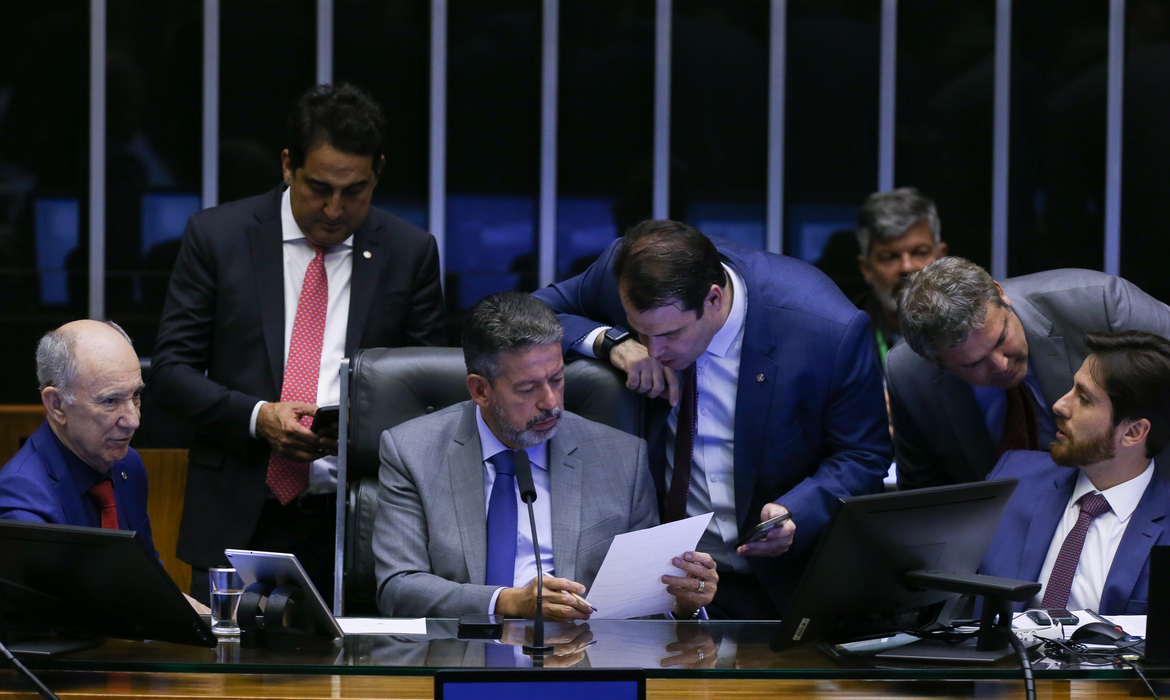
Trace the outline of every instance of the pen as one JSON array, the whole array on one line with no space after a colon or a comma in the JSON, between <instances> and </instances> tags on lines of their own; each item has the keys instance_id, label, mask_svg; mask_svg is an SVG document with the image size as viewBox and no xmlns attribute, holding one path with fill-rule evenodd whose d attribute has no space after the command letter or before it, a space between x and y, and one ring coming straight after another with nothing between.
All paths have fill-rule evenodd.
<instances>
[{"instance_id":1,"label":"pen","mask_svg":"<svg viewBox=\"0 0 1170 700\"><path fill-rule=\"evenodd\" d=\"M598 609L582 597L574 593L571 593L575 598L584 604L589 607L592 612L598 612Z\"/></svg>"}]
</instances>

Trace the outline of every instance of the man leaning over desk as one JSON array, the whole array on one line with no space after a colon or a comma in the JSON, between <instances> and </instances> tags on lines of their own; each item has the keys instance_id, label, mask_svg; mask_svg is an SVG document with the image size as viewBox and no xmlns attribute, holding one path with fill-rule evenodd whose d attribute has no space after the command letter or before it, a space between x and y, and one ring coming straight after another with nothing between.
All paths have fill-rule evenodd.
<instances>
[{"instance_id":1,"label":"man leaning over desk","mask_svg":"<svg viewBox=\"0 0 1170 700\"><path fill-rule=\"evenodd\" d=\"M373 540L380 612L388 616L457 617L464 614L496 614L530 619L535 614L536 564L529 521L514 476L514 453L522 449L528 454L538 497L534 504L544 578L544 616L553 621L588 619L592 610L581 598L594 580L614 536L658 524L644 440L563 411L564 377L560 324L548 306L525 293L507 292L489 296L472 307L465 324L463 343L471 400L400 425L382 434L379 505ZM670 561L688 575L662 578L675 600L675 616L691 616L713 599L718 580L713 559L702 552L685 552Z\"/></svg>"}]
</instances>

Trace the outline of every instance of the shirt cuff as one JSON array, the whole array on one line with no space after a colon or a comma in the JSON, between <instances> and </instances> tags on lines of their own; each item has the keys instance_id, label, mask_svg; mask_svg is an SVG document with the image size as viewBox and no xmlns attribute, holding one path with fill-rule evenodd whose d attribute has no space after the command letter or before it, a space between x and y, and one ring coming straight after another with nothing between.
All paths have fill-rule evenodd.
<instances>
[{"instance_id":1,"label":"shirt cuff","mask_svg":"<svg viewBox=\"0 0 1170 700\"><path fill-rule=\"evenodd\" d=\"M501 587L496 589L489 603L489 606L487 612L488 615L492 615L496 613L495 612L497 601L500 594L505 588Z\"/></svg>"},{"instance_id":2,"label":"shirt cuff","mask_svg":"<svg viewBox=\"0 0 1170 700\"><path fill-rule=\"evenodd\" d=\"M250 418L249 433L251 438L257 438L256 430L258 414L261 406L269 402L263 401L259 401L254 407Z\"/></svg>"},{"instance_id":3,"label":"shirt cuff","mask_svg":"<svg viewBox=\"0 0 1170 700\"><path fill-rule=\"evenodd\" d=\"M611 326L601 326L591 331L583 338L570 347L571 349L583 355L593 358L597 357L594 351L595 341L598 336L608 330Z\"/></svg>"}]
</instances>

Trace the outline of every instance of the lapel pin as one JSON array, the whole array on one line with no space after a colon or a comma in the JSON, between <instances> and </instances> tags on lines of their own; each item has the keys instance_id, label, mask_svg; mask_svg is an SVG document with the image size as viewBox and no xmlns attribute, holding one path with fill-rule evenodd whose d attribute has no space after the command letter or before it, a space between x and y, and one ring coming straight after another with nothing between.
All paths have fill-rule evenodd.
<instances>
[{"instance_id":1,"label":"lapel pin","mask_svg":"<svg viewBox=\"0 0 1170 700\"><path fill-rule=\"evenodd\" d=\"M125 471L121 472L121 476L123 480L127 480L128 478L128 477Z\"/></svg>"},{"instance_id":2,"label":"lapel pin","mask_svg":"<svg viewBox=\"0 0 1170 700\"><path fill-rule=\"evenodd\" d=\"M765 381L765 376L761 373L762 374L758 374L756 378L757 382L761 383Z\"/></svg>"},{"instance_id":3,"label":"lapel pin","mask_svg":"<svg viewBox=\"0 0 1170 700\"><path fill-rule=\"evenodd\" d=\"M363 253L363 257L367 259L371 259L372 255L370 251L364 251Z\"/></svg>"}]
</instances>

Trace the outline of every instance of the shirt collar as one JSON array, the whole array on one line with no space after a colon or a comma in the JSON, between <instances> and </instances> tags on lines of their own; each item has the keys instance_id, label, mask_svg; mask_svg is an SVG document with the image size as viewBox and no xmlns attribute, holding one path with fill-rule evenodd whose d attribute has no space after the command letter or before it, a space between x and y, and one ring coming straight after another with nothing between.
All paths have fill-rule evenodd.
<instances>
[{"instance_id":1,"label":"shirt collar","mask_svg":"<svg viewBox=\"0 0 1170 700\"><path fill-rule=\"evenodd\" d=\"M494 434L483 419L480 407L476 405L476 419L480 440L483 462L487 461L499 453L511 449L502 443ZM535 446L525 449L532 465L547 471L547 440Z\"/></svg>"},{"instance_id":2,"label":"shirt collar","mask_svg":"<svg viewBox=\"0 0 1170 700\"><path fill-rule=\"evenodd\" d=\"M303 241L307 244L311 245L300 229L294 218L291 207L291 197L289 188L285 188L281 200L282 242ZM328 249L352 248L354 235L352 235L343 242Z\"/></svg>"},{"instance_id":3,"label":"shirt collar","mask_svg":"<svg viewBox=\"0 0 1170 700\"><path fill-rule=\"evenodd\" d=\"M1107 499L1112 510L1122 523L1127 522L1142 498L1152 478L1154 470L1154 462L1152 459L1146 469L1136 477L1099 493ZM1080 471L1070 504L1077 502L1083 495L1097 491L1084 471Z\"/></svg>"},{"instance_id":4,"label":"shirt collar","mask_svg":"<svg viewBox=\"0 0 1170 700\"><path fill-rule=\"evenodd\" d=\"M732 303L730 312L723 325L711 340L706 351L716 356L723 357L727 355L737 337L741 334L746 317L747 293L746 286L734 268L726 263L722 263L732 290Z\"/></svg>"}]
</instances>

